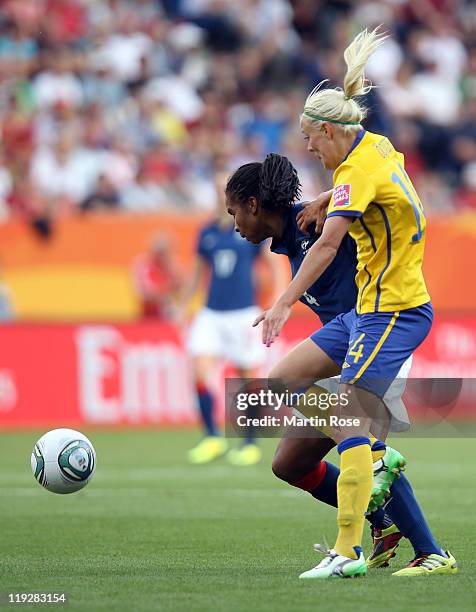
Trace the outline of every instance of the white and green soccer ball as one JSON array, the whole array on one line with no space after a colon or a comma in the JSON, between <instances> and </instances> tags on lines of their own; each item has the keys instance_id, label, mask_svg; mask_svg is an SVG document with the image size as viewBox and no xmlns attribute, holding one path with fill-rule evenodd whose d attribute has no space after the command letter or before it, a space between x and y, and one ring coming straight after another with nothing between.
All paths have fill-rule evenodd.
<instances>
[{"instance_id":1,"label":"white and green soccer ball","mask_svg":"<svg viewBox=\"0 0 476 612\"><path fill-rule=\"evenodd\" d=\"M31 457L31 463L33 474L38 483L51 492L62 494L67 494L80 490L92 479L96 466L96 454L93 446L87 437L81 433L71 429L62 428L47 432L35 444Z\"/></svg>"}]
</instances>

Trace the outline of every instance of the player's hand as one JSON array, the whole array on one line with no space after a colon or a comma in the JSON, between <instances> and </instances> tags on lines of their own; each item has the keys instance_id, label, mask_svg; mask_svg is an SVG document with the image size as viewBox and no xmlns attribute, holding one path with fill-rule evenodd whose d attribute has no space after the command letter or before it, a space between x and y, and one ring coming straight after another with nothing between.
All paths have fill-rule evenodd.
<instances>
[{"instance_id":1,"label":"player's hand","mask_svg":"<svg viewBox=\"0 0 476 612\"><path fill-rule=\"evenodd\" d=\"M278 302L270 309L265 311L256 318L253 324L253 328L263 322L262 335L262 342L269 348L281 331L289 317L291 312L291 307L287 305Z\"/></svg>"},{"instance_id":2,"label":"player's hand","mask_svg":"<svg viewBox=\"0 0 476 612\"><path fill-rule=\"evenodd\" d=\"M332 194L332 190L330 190L320 194L315 200L303 203L303 209L298 214L296 218L299 230L307 234L307 227L314 222L316 225L315 232L320 235L326 218L328 205Z\"/></svg>"}]
</instances>

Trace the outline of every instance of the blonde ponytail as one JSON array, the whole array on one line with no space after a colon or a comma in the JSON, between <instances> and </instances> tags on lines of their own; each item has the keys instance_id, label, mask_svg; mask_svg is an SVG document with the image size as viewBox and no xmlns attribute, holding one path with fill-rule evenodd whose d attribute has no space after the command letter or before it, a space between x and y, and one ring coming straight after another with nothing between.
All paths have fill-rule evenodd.
<instances>
[{"instance_id":1,"label":"blonde ponytail","mask_svg":"<svg viewBox=\"0 0 476 612\"><path fill-rule=\"evenodd\" d=\"M344 53L344 59L347 66L347 71L344 80L344 96L349 99L355 97L364 95L369 92L372 87L370 84L365 85L364 68L370 56L383 42L388 36L378 33L378 27L370 33L366 30L359 33L347 48Z\"/></svg>"},{"instance_id":2,"label":"blonde ponytail","mask_svg":"<svg viewBox=\"0 0 476 612\"><path fill-rule=\"evenodd\" d=\"M332 89L330 88L322 89L322 85L327 81L321 82L309 95L304 105L303 115L315 121L325 121L342 125L347 129L351 126L357 126L366 117L366 109L352 98L364 95L372 89L372 85L365 82L364 69L370 55L389 37L379 31L379 27L370 32L366 30L359 33L345 50L344 57L347 67L347 71L344 78L343 89L339 88Z\"/></svg>"}]
</instances>

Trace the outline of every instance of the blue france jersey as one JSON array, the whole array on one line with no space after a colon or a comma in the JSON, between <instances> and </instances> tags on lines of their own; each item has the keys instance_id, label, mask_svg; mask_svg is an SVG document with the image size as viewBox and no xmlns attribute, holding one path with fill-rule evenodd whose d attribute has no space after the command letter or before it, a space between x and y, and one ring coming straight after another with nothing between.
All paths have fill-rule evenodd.
<instances>
[{"instance_id":1,"label":"blue france jersey","mask_svg":"<svg viewBox=\"0 0 476 612\"><path fill-rule=\"evenodd\" d=\"M235 231L233 223L226 227L221 227L214 221L202 228L199 238L197 252L209 265L211 273L207 302L207 307L213 310L224 311L242 309L255 305L255 296L253 276L253 264L261 249L261 245L255 245L245 240Z\"/></svg>"},{"instance_id":2,"label":"blue france jersey","mask_svg":"<svg viewBox=\"0 0 476 612\"><path fill-rule=\"evenodd\" d=\"M357 262L356 253L356 245L352 238L346 234L333 261L318 280L304 293L300 300L314 311L319 317L324 325L340 314L348 312L355 307L358 292L355 280ZM314 226L309 227L309 236L301 232L297 226L296 217L302 207L300 203L289 209L286 214L283 238L279 240L273 239L271 246L271 251L286 255L289 259L293 278L299 269L307 252L317 240L319 236L315 234Z\"/></svg>"}]
</instances>

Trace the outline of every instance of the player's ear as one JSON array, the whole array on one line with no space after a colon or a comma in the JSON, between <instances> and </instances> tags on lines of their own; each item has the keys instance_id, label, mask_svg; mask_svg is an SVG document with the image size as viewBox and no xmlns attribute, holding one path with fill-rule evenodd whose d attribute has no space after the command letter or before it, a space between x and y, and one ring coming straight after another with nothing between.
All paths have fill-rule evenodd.
<instances>
[{"instance_id":1,"label":"player's ear","mask_svg":"<svg viewBox=\"0 0 476 612\"><path fill-rule=\"evenodd\" d=\"M248 201L248 209L251 214L256 215L258 211L259 207L259 204L257 198L253 196L251 196Z\"/></svg>"},{"instance_id":2,"label":"player's ear","mask_svg":"<svg viewBox=\"0 0 476 612\"><path fill-rule=\"evenodd\" d=\"M333 128L332 124L328 123L329 122L324 122L322 125L322 129L328 140L333 140L334 135Z\"/></svg>"}]
</instances>

